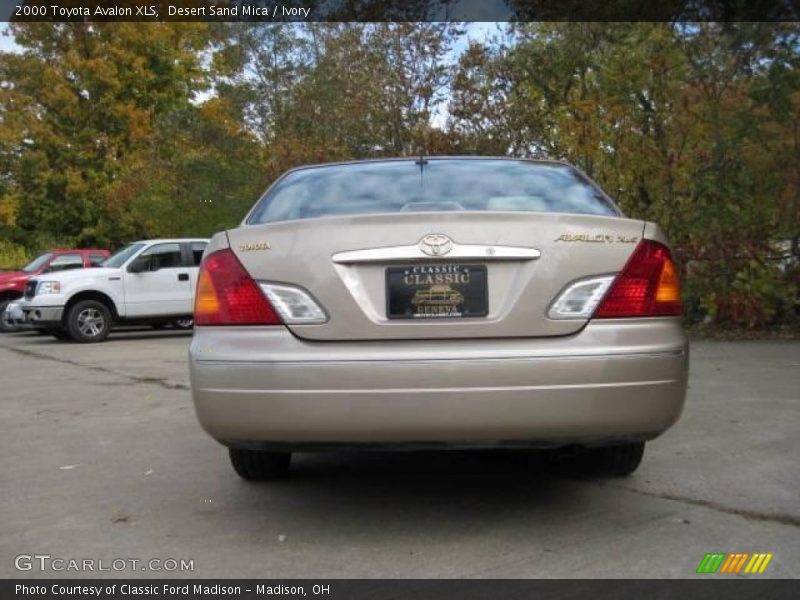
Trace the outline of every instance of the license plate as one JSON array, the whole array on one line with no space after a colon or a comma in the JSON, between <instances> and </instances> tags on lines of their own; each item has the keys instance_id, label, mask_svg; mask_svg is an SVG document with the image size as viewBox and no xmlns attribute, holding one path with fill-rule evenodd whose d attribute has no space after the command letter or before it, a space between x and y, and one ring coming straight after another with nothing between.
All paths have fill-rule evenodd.
<instances>
[{"instance_id":1,"label":"license plate","mask_svg":"<svg viewBox=\"0 0 800 600\"><path fill-rule=\"evenodd\" d=\"M391 319L459 318L480 317L488 315L487 267L482 265L450 265L420 265L401 267L390 267L386 269L387 316Z\"/></svg>"}]
</instances>

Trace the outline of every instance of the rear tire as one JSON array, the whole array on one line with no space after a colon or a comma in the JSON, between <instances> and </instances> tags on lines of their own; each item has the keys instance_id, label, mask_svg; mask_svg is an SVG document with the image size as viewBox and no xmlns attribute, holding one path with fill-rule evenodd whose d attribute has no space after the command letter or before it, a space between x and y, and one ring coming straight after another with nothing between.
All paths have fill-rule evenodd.
<instances>
[{"instance_id":1,"label":"rear tire","mask_svg":"<svg viewBox=\"0 0 800 600\"><path fill-rule=\"evenodd\" d=\"M7 318L6 309L11 300L6 300L1 302L0 303L0 332L4 333L8 333L13 332L19 330L16 324Z\"/></svg>"},{"instance_id":2,"label":"rear tire","mask_svg":"<svg viewBox=\"0 0 800 600\"><path fill-rule=\"evenodd\" d=\"M586 465L588 474L605 477L622 477L627 476L634 472L640 464L644 455L645 441L625 444L587 449L587 461Z\"/></svg>"},{"instance_id":3,"label":"rear tire","mask_svg":"<svg viewBox=\"0 0 800 600\"><path fill-rule=\"evenodd\" d=\"M234 469L239 476L248 481L261 481L278 479L288 476L291 458L291 453L285 452L270 452L241 449L229 448L230 459Z\"/></svg>"},{"instance_id":4,"label":"rear tire","mask_svg":"<svg viewBox=\"0 0 800 600\"><path fill-rule=\"evenodd\" d=\"M70 307L66 320L66 328L73 340L82 343L92 343L104 341L109 335L111 324L111 311L102 303L95 300L81 300Z\"/></svg>"}]
</instances>

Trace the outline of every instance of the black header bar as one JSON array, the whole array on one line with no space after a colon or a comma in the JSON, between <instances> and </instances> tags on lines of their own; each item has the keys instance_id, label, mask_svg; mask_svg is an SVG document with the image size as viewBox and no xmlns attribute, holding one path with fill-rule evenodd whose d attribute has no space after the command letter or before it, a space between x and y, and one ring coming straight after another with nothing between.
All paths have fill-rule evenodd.
<instances>
[{"instance_id":1,"label":"black header bar","mask_svg":"<svg viewBox=\"0 0 800 600\"><path fill-rule=\"evenodd\" d=\"M570 21L731 22L750 21L775 22L800 20L800 0L223 0L0 0L0 21L90 22L110 22L131 21L154 22L206 21L217 22L283 22L368 21L377 22L430 21Z\"/></svg>"}]
</instances>

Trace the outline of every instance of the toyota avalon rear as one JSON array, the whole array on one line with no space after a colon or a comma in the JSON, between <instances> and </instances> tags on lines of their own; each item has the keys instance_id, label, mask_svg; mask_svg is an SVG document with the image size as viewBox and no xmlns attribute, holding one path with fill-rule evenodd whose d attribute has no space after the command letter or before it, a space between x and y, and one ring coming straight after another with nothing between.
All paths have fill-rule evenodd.
<instances>
[{"instance_id":1,"label":"toyota avalon rear","mask_svg":"<svg viewBox=\"0 0 800 600\"><path fill-rule=\"evenodd\" d=\"M645 443L667 430L681 414L686 387L689 348L682 327L679 276L663 234L656 224L625 217L597 185L572 166L556 162L475 158L430 158L354 162L299 168L282 175L254 206L240 227L217 234L206 249L199 274L190 357L192 392L199 421L209 434L228 447L235 471L247 480L269 479L287 474L292 452L356 448L580 448L584 464L597 474L628 475L640 464Z\"/></svg>"}]
</instances>

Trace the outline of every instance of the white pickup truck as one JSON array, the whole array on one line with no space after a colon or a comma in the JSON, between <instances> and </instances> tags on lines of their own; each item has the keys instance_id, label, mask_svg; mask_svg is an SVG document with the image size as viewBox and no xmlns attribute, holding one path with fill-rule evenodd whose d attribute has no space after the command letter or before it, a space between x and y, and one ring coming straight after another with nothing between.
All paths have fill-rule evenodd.
<instances>
[{"instance_id":1,"label":"white pickup truck","mask_svg":"<svg viewBox=\"0 0 800 600\"><path fill-rule=\"evenodd\" d=\"M26 287L22 308L25 323L38 329L47 331L59 339L70 339L82 343L99 342L106 339L113 325L146 324L158 327L170 324L180 327L191 327L194 297L200 261L208 239L159 239L133 242L104 261L99 267L67 271L39 276L29 281Z\"/></svg>"}]
</instances>

